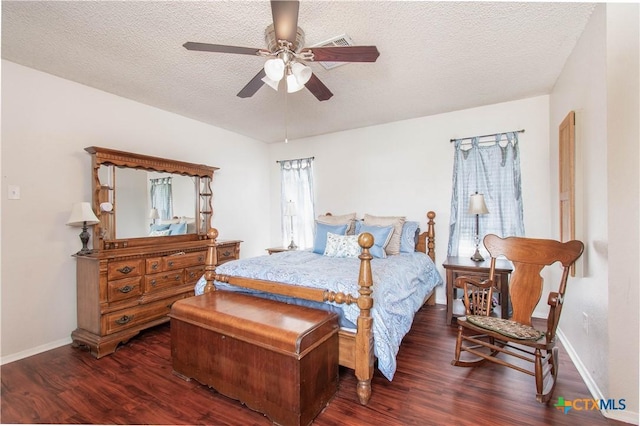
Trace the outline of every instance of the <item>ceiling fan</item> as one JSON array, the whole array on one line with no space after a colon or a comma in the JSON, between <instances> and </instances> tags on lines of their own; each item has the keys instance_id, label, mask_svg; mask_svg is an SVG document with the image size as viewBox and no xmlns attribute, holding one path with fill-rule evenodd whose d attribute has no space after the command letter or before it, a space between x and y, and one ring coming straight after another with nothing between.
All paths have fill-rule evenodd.
<instances>
[{"instance_id":1,"label":"ceiling fan","mask_svg":"<svg viewBox=\"0 0 640 426\"><path fill-rule=\"evenodd\" d=\"M269 58L263 67L253 78L236 96L243 98L252 97L265 83L277 90L281 80L285 81L287 92L291 93L300 90L305 87L321 102L329 99L334 95L318 78L306 63L316 61L339 62L375 62L379 55L376 46L315 47L311 48L304 47L304 31L298 26L299 2L295 1L271 0L271 5L273 24L268 26L265 31L267 49L261 49L195 42L187 42L183 45L187 50L252 55Z\"/></svg>"}]
</instances>

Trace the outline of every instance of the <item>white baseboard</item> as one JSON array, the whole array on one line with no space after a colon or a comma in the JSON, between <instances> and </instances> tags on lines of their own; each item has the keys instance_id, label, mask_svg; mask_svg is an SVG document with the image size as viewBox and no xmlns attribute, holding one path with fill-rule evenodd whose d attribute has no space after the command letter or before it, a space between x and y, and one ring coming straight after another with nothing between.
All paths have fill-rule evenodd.
<instances>
[{"instance_id":1,"label":"white baseboard","mask_svg":"<svg viewBox=\"0 0 640 426\"><path fill-rule=\"evenodd\" d=\"M20 352L6 356L0 358L0 365L6 364L38 354L53 349L70 344L72 341L70 337L52 342Z\"/></svg>"},{"instance_id":2,"label":"white baseboard","mask_svg":"<svg viewBox=\"0 0 640 426\"><path fill-rule=\"evenodd\" d=\"M598 386L595 382L570 343L559 328L556 333L558 338L562 343L567 353L586 385L593 399L600 400L606 400ZM616 411L600 410L604 417L614 420L621 421L626 423L638 425L639 423L639 413L625 410L621 411L615 410Z\"/></svg>"}]
</instances>

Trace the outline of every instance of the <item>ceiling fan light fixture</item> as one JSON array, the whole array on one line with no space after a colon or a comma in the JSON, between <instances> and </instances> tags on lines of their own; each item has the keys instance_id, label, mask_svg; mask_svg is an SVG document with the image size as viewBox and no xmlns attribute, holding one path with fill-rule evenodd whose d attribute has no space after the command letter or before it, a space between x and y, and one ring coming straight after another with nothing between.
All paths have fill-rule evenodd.
<instances>
[{"instance_id":1,"label":"ceiling fan light fixture","mask_svg":"<svg viewBox=\"0 0 640 426\"><path fill-rule=\"evenodd\" d=\"M267 76L266 76L261 79L265 84L266 84L276 91L278 91L280 80L277 81L273 80Z\"/></svg>"},{"instance_id":2,"label":"ceiling fan light fixture","mask_svg":"<svg viewBox=\"0 0 640 426\"><path fill-rule=\"evenodd\" d=\"M291 66L291 70L293 75L294 75L296 80L299 85L303 85L307 83L311 77L312 73L312 69L308 66L298 62L294 62Z\"/></svg>"},{"instance_id":3,"label":"ceiling fan light fixture","mask_svg":"<svg viewBox=\"0 0 640 426\"><path fill-rule=\"evenodd\" d=\"M283 78L285 70L285 64L283 60L279 58L273 58L275 59L270 59L265 62L264 69L267 77L273 81L278 82Z\"/></svg>"},{"instance_id":4,"label":"ceiling fan light fixture","mask_svg":"<svg viewBox=\"0 0 640 426\"><path fill-rule=\"evenodd\" d=\"M293 93L299 91L305 87L304 84L302 84L298 83L296 76L293 74L288 74L286 78L287 89L287 93Z\"/></svg>"}]
</instances>

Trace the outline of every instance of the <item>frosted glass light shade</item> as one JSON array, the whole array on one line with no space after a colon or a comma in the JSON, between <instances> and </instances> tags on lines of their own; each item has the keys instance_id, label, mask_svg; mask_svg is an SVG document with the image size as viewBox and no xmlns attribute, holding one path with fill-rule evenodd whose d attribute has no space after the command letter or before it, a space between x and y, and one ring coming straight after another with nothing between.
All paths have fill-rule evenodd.
<instances>
[{"instance_id":1,"label":"frosted glass light shade","mask_svg":"<svg viewBox=\"0 0 640 426\"><path fill-rule=\"evenodd\" d=\"M276 91L278 90L278 88L280 81L275 81L270 78L267 76L266 76L261 79L265 84L266 84Z\"/></svg>"},{"instance_id":2,"label":"frosted glass light shade","mask_svg":"<svg viewBox=\"0 0 640 426\"><path fill-rule=\"evenodd\" d=\"M311 77L312 71L310 67L298 62L294 62L291 66L291 70L296 79L296 80L299 85L303 85L307 83Z\"/></svg>"},{"instance_id":3,"label":"frosted glass light shade","mask_svg":"<svg viewBox=\"0 0 640 426\"><path fill-rule=\"evenodd\" d=\"M293 93L301 90L304 86L303 84L299 84L296 78L293 74L289 74L286 79L287 87L287 92L289 93Z\"/></svg>"},{"instance_id":4,"label":"frosted glass light shade","mask_svg":"<svg viewBox=\"0 0 640 426\"><path fill-rule=\"evenodd\" d=\"M267 76L272 80L276 82L280 81L284 77L285 66L284 62L278 58L273 58L275 59L270 59L265 62L264 69Z\"/></svg>"}]
</instances>

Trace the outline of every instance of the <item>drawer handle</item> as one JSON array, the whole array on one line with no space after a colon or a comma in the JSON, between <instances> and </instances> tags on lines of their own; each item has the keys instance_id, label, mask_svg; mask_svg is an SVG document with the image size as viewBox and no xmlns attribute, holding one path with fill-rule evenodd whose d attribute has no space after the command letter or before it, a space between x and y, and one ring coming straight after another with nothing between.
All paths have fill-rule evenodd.
<instances>
[{"instance_id":1,"label":"drawer handle","mask_svg":"<svg viewBox=\"0 0 640 426\"><path fill-rule=\"evenodd\" d=\"M117 269L117 271L123 274L127 274L132 273L135 268L136 267L132 267L126 266L120 269Z\"/></svg>"},{"instance_id":2,"label":"drawer handle","mask_svg":"<svg viewBox=\"0 0 640 426\"><path fill-rule=\"evenodd\" d=\"M155 279L152 279L151 281L151 285L154 286L156 286L157 283Z\"/></svg>"},{"instance_id":3,"label":"drawer handle","mask_svg":"<svg viewBox=\"0 0 640 426\"><path fill-rule=\"evenodd\" d=\"M177 281L179 281L181 277L180 276L179 274L176 274L174 279Z\"/></svg>"},{"instance_id":4,"label":"drawer handle","mask_svg":"<svg viewBox=\"0 0 640 426\"><path fill-rule=\"evenodd\" d=\"M115 322L119 325L123 325L129 323L133 318L133 316L132 316L125 315L120 318L115 320Z\"/></svg>"},{"instance_id":5,"label":"drawer handle","mask_svg":"<svg viewBox=\"0 0 640 426\"><path fill-rule=\"evenodd\" d=\"M193 272L190 272L189 274L189 278L193 278L197 275Z\"/></svg>"},{"instance_id":6,"label":"drawer handle","mask_svg":"<svg viewBox=\"0 0 640 426\"><path fill-rule=\"evenodd\" d=\"M198 258L198 262L203 262L204 260L204 256L199 256Z\"/></svg>"},{"instance_id":7,"label":"drawer handle","mask_svg":"<svg viewBox=\"0 0 640 426\"><path fill-rule=\"evenodd\" d=\"M224 251L223 254L222 252L223 256L227 257L231 255L233 253L231 252L227 250L228 251Z\"/></svg>"},{"instance_id":8,"label":"drawer handle","mask_svg":"<svg viewBox=\"0 0 640 426\"><path fill-rule=\"evenodd\" d=\"M121 293L127 293L131 292L134 288L134 287L127 285L123 287L118 289Z\"/></svg>"},{"instance_id":9,"label":"drawer handle","mask_svg":"<svg viewBox=\"0 0 640 426\"><path fill-rule=\"evenodd\" d=\"M152 270L157 270L159 265L158 264L157 262L154 262L151 267Z\"/></svg>"},{"instance_id":10,"label":"drawer handle","mask_svg":"<svg viewBox=\"0 0 640 426\"><path fill-rule=\"evenodd\" d=\"M169 261L168 264L169 267L173 267L174 263L173 261Z\"/></svg>"}]
</instances>

